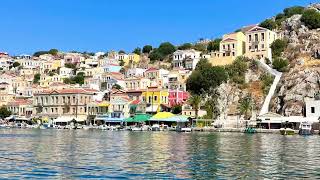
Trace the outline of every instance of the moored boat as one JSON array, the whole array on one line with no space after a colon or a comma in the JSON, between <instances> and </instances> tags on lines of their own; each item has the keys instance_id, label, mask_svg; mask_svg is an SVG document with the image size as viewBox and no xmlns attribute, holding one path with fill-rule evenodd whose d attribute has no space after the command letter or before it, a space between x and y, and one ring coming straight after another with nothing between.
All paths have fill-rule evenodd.
<instances>
[{"instance_id":1,"label":"moored boat","mask_svg":"<svg viewBox=\"0 0 320 180\"><path fill-rule=\"evenodd\" d=\"M302 122L301 124L300 122L299 130L299 134L302 135L312 135L313 133L312 124L309 122Z\"/></svg>"},{"instance_id":2,"label":"moored boat","mask_svg":"<svg viewBox=\"0 0 320 180\"><path fill-rule=\"evenodd\" d=\"M295 131L293 129L289 128L281 128L280 131L281 135L294 135Z\"/></svg>"}]
</instances>

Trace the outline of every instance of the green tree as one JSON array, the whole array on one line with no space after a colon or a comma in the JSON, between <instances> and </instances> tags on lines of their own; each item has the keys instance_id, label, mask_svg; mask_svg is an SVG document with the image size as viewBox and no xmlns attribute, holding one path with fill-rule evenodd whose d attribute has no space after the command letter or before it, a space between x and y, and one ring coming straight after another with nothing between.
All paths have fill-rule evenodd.
<instances>
[{"instance_id":1,"label":"green tree","mask_svg":"<svg viewBox=\"0 0 320 180\"><path fill-rule=\"evenodd\" d=\"M266 19L265 21L261 22L259 26L266 28L270 30L273 30L277 28L277 24L274 20L270 19Z\"/></svg>"},{"instance_id":2,"label":"green tree","mask_svg":"<svg viewBox=\"0 0 320 180\"><path fill-rule=\"evenodd\" d=\"M221 84L222 83L227 81L228 77L228 75L224 68L219 66L212 67L212 65L205 59L201 59L197 65L195 69L188 78L186 84L187 90L193 94L199 95L205 93L210 94L211 90L215 88Z\"/></svg>"},{"instance_id":3,"label":"green tree","mask_svg":"<svg viewBox=\"0 0 320 180\"><path fill-rule=\"evenodd\" d=\"M101 90L106 90L107 88L107 82L102 82L101 85Z\"/></svg>"},{"instance_id":4,"label":"green tree","mask_svg":"<svg viewBox=\"0 0 320 180\"><path fill-rule=\"evenodd\" d=\"M195 44L193 48L198 51L200 51L204 53L208 52L207 51L207 48L205 44L201 43L196 43L198 44Z\"/></svg>"},{"instance_id":5,"label":"green tree","mask_svg":"<svg viewBox=\"0 0 320 180\"><path fill-rule=\"evenodd\" d=\"M220 113L218 106L218 100L219 94L217 90L213 90L215 91L213 92L211 97L206 101L205 106L207 113L207 117L213 120L214 119L218 117Z\"/></svg>"},{"instance_id":6,"label":"green tree","mask_svg":"<svg viewBox=\"0 0 320 180\"><path fill-rule=\"evenodd\" d=\"M20 65L20 63L18 62L14 62L13 65L13 67L19 67Z\"/></svg>"},{"instance_id":7,"label":"green tree","mask_svg":"<svg viewBox=\"0 0 320 180\"><path fill-rule=\"evenodd\" d=\"M178 47L179 50L185 50L192 49L193 45L190 43L185 43Z\"/></svg>"},{"instance_id":8,"label":"green tree","mask_svg":"<svg viewBox=\"0 0 320 180\"><path fill-rule=\"evenodd\" d=\"M119 60L119 64L120 66L124 66L125 62L123 60Z\"/></svg>"},{"instance_id":9,"label":"green tree","mask_svg":"<svg viewBox=\"0 0 320 180\"><path fill-rule=\"evenodd\" d=\"M302 13L301 21L310 29L315 29L320 28L320 13L317 11L313 9L309 9L309 10L304 11L303 15Z\"/></svg>"},{"instance_id":10,"label":"green tree","mask_svg":"<svg viewBox=\"0 0 320 180\"><path fill-rule=\"evenodd\" d=\"M173 53L174 51L175 53L176 47L174 45L169 42L164 42L163 44L162 42L157 50L162 56L166 56Z\"/></svg>"},{"instance_id":11,"label":"green tree","mask_svg":"<svg viewBox=\"0 0 320 180\"><path fill-rule=\"evenodd\" d=\"M12 115L11 111L8 110L7 107L3 106L1 107L0 108L0 119L3 119L10 116L11 115Z\"/></svg>"},{"instance_id":12,"label":"green tree","mask_svg":"<svg viewBox=\"0 0 320 180\"><path fill-rule=\"evenodd\" d=\"M244 115L244 117L246 120L250 118L249 115L249 114L251 111L253 105L253 101L251 96L249 95L243 98L239 101L239 106L240 114L243 115Z\"/></svg>"},{"instance_id":13,"label":"green tree","mask_svg":"<svg viewBox=\"0 0 320 180\"><path fill-rule=\"evenodd\" d=\"M57 55L59 51L56 49L51 49L47 52L50 54L54 56L56 56Z\"/></svg>"},{"instance_id":14,"label":"green tree","mask_svg":"<svg viewBox=\"0 0 320 180\"><path fill-rule=\"evenodd\" d=\"M262 90L265 96L266 95L267 95L271 86L272 82L273 84L273 79L274 79L272 75L265 73L261 75L260 78L259 78L262 83Z\"/></svg>"},{"instance_id":15,"label":"green tree","mask_svg":"<svg viewBox=\"0 0 320 180\"><path fill-rule=\"evenodd\" d=\"M150 45L145 45L142 50L143 53L150 53L152 51L153 47Z\"/></svg>"},{"instance_id":16,"label":"green tree","mask_svg":"<svg viewBox=\"0 0 320 180\"><path fill-rule=\"evenodd\" d=\"M41 74L38 73L34 75L33 83L36 84L38 84L40 80Z\"/></svg>"},{"instance_id":17,"label":"green tree","mask_svg":"<svg viewBox=\"0 0 320 180\"><path fill-rule=\"evenodd\" d=\"M149 55L150 61L153 62L158 60L162 60L163 59L163 55L160 53L159 53L157 49L154 49Z\"/></svg>"},{"instance_id":18,"label":"green tree","mask_svg":"<svg viewBox=\"0 0 320 180\"><path fill-rule=\"evenodd\" d=\"M220 49L220 42L223 40L219 38L217 39L216 39L213 41L209 42L208 47L207 45L207 49L209 52L214 51L219 51Z\"/></svg>"},{"instance_id":19,"label":"green tree","mask_svg":"<svg viewBox=\"0 0 320 180\"><path fill-rule=\"evenodd\" d=\"M286 16L288 18L296 14L303 14L305 8L301 6L292 6L294 7L290 7L283 10L284 14L284 16Z\"/></svg>"},{"instance_id":20,"label":"green tree","mask_svg":"<svg viewBox=\"0 0 320 180\"><path fill-rule=\"evenodd\" d=\"M180 114L182 111L182 106L180 105L174 105L172 108L172 113L175 114Z\"/></svg>"},{"instance_id":21,"label":"green tree","mask_svg":"<svg viewBox=\"0 0 320 180\"><path fill-rule=\"evenodd\" d=\"M141 48L138 47L134 49L133 53L140 55L141 55Z\"/></svg>"},{"instance_id":22,"label":"green tree","mask_svg":"<svg viewBox=\"0 0 320 180\"><path fill-rule=\"evenodd\" d=\"M228 71L229 79L233 82L239 84L244 84L245 82L245 74L248 69L248 65L247 62L250 62L250 59L247 58L242 56L238 56L232 64L226 67L227 73Z\"/></svg>"},{"instance_id":23,"label":"green tree","mask_svg":"<svg viewBox=\"0 0 320 180\"><path fill-rule=\"evenodd\" d=\"M195 111L195 118L198 119L198 114L202 100L202 97L199 95L192 95L188 100L189 103Z\"/></svg>"},{"instance_id":24,"label":"green tree","mask_svg":"<svg viewBox=\"0 0 320 180\"><path fill-rule=\"evenodd\" d=\"M272 56L275 57L280 57L282 53L286 49L287 45L287 41L285 40L278 39L276 40L272 43L270 47L272 51Z\"/></svg>"},{"instance_id":25,"label":"green tree","mask_svg":"<svg viewBox=\"0 0 320 180\"><path fill-rule=\"evenodd\" d=\"M123 50L121 50L117 53L122 54L124 54L127 53Z\"/></svg>"},{"instance_id":26,"label":"green tree","mask_svg":"<svg viewBox=\"0 0 320 180\"><path fill-rule=\"evenodd\" d=\"M274 59L272 63L274 69L275 69L281 72L284 72L288 70L288 67L289 63L287 59L283 59L283 58L278 57Z\"/></svg>"},{"instance_id":27,"label":"green tree","mask_svg":"<svg viewBox=\"0 0 320 180\"><path fill-rule=\"evenodd\" d=\"M39 52L35 52L33 55L34 57L38 57L45 54L48 54L48 51L37 51Z\"/></svg>"},{"instance_id":28,"label":"green tree","mask_svg":"<svg viewBox=\"0 0 320 180\"><path fill-rule=\"evenodd\" d=\"M119 90L123 88L118 84L115 84L111 87L114 89L115 89Z\"/></svg>"},{"instance_id":29,"label":"green tree","mask_svg":"<svg viewBox=\"0 0 320 180\"><path fill-rule=\"evenodd\" d=\"M65 63L65 67L67 68L76 69L76 64L70 63Z\"/></svg>"}]
</instances>

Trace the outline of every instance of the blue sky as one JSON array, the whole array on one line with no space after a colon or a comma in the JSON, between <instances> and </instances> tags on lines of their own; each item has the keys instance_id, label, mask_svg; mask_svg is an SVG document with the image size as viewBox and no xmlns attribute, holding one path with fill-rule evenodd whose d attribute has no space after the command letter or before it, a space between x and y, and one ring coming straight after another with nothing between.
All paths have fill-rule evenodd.
<instances>
[{"instance_id":1,"label":"blue sky","mask_svg":"<svg viewBox=\"0 0 320 180\"><path fill-rule=\"evenodd\" d=\"M1 24L0 27L0 51L5 51L15 55L23 53L32 53L39 50L47 50L51 48L56 48L63 51L69 51L73 50L84 51L99 51L118 50L123 49L127 51L131 51L137 46L141 47L146 44L157 46L162 42L168 41L176 44L180 44L186 42L193 42L200 38L213 38L218 37L225 33L231 32L243 26L257 23L282 11L284 8L295 5L307 5L316 0L200 0L196 1L192 0L112 0L1 0L0 13Z\"/></svg>"}]
</instances>

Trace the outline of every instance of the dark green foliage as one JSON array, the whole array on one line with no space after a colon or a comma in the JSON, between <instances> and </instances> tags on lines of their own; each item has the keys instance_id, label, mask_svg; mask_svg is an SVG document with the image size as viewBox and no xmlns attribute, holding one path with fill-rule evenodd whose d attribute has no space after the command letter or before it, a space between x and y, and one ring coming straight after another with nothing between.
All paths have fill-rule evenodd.
<instances>
[{"instance_id":1,"label":"dark green foliage","mask_svg":"<svg viewBox=\"0 0 320 180\"><path fill-rule=\"evenodd\" d=\"M56 49L50 49L48 52L48 54L50 54L54 56L56 56L57 55L59 51Z\"/></svg>"},{"instance_id":2,"label":"dark green foliage","mask_svg":"<svg viewBox=\"0 0 320 180\"><path fill-rule=\"evenodd\" d=\"M306 10L303 14L301 18L301 21L310 29L315 29L320 28L320 13L313 9L308 9L310 10Z\"/></svg>"},{"instance_id":3,"label":"dark green foliage","mask_svg":"<svg viewBox=\"0 0 320 180\"><path fill-rule=\"evenodd\" d=\"M3 119L10 116L12 114L5 106L1 106L3 107L0 107L0 119Z\"/></svg>"},{"instance_id":4,"label":"dark green foliage","mask_svg":"<svg viewBox=\"0 0 320 180\"><path fill-rule=\"evenodd\" d=\"M248 65L247 63L251 60L245 57L241 56L239 57L237 57L235 61L230 65L226 67L227 73L228 71L229 79L233 82L239 84L244 84L245 82L245 74L248 69Z\"/></svg>"},{"instance_id":5,"label":"dark green foliage","mask_svg":"<svg viewBox=\"0 0 320 180\"><path fill-rule=\"evenodd\" d=\"M273 30L277 28L277 25L275 21L271 19L266 19L265 21L261 22L259 26L266 28L270 30Z\"/></svg>"},{"instance_id":6,"label":"dark green foliage","mask_svg":"<svg viewBox=\"0 0 320 180\"><path fill-rule=\"evenodd\" d=\"M187 85L187 90L193 94L195 94L199 95L205 93L211 94L210 93L210 91L218 86L222 83L227 81L228 77L227 73L223 67L216 66L214 67L205 59L201 59L196 68L192 73L187 80L186 87Z\"/></svg>"},{"instance_id":7,"label":"dark green foliage","mask_svg":"<svg viewBox=\"0 0 320 180\"><path fill-rule=\"evenodd\" d=\"M260 77L260 79L262 83L262 88L264 95L267 95L269 91L270 87L273 82L273 78L274 80L273 76L265 73L264 75L263 73Z\"/></svg>"},{"instance_id":8,"label":"dark green foliage","mask_svg":"<svg viewBox=\"0 0 320 180\"><path fill-rule=\"evenodd\" d=\"M220 49L220 42L223 40L221 39L216 39L213 41L209 42L208 47L207 45L207 49L210 53L212 51L219 51Z\"/></svg>"},{"instance_id":9,"label":"dark green foliage","mask_svg":"<svg viewBox=\"0 0 320 180\"><path fill-rule=\"evenodd\" d=\"M165 42L161 44L160 44L159 48L157 50L162 56L166 56L173 53L174 51L175 53L176 47L169 42Z\"/></svg>"},{"instance_id":10,"label":"dark green foliage","mask_svg":"<svg viewBox=\"0 0 320 180\"><path fill-rule=\"evenodd\" d=\"M34 77L33 82L34 84L38 84L41 76L38 72L38 74L35 74Z\"/></svg>"},{"instance_id":11,"label":"dark green foliage","mask_svg":"<svg viewBox=\"0 0 320 180\"><path fill-rule=\"evenodd\" d=\"M35 52L33 55L33 56L38 57L45 54L48 54L48 51L37 51L39 52Z\"/></svg>"},{"instance_id":12,"label":"dark green foliage","mask_svg":"<svg viewBox=\"0 0 320 180\"><path fill-rule=\"evenodd\" d=\"M133 53L140 55L141 53L141 48L138 47L134 49Z\"/></svg>"},{"instance_id":13,"label":"dark green foliage","mask_svg":"<svg viewBox=\"0 0 320 180\"><path fill-rule=\"evenodd\" d=\"M76 64L70 63L65 63L65 67L67 68L76 69Z\"/></svg>"},{"instance_id":14,"label":"dark green foliage","mask_svg":"<svg viewBox=\"0 0 320 180\"><path fill-rule=\"evenodd\" d=\"M244 115L244 117L246 120L250 118L249 115L249 111L250 113L253 105L253 100L251 96L249 95L245 97L239 101L239 106L240 114L243 115Z\"/></svg>"},{"instance_id":15,"label":"dark green foliage","mask_svg":"<svg viewBox=\"0 0 320 180\"><path fill-rule=\"evenodd\" d=\"M13 67L17 67L21 65L20 64L19 62L14 62L13 65Z\"/></svg>"},{"instance_id":16,"label":"dark green foliage","mask_svg":"<svg viewBox=\"0 0 320 180\"><path fill-rule=\"evenodd\" d=\"M180 114L182 111L182 106L180 105L174 105L172 108L172 113L175 114Z\"/></svg>"},{"instance_id":17,"label":"dark green foliage","mask_svg":"<svg viewBox=\"0 0 320 180\"><path fill-rule=\"evenodd\" d=\"M150 53L152 51L153 47L150 45L145 45L142 50L143 53Z\"/></svg>"},{"instance_id":18,"label":"dark green foliage","mask_svg":"<svg viewBox=\"0 0 320 180\"><path fill-rule=\"evenodd\" d=\"M111 87L114 89L118 89L119 90L123 88L118 84L116 84Z\"/></svg>"},{"instance_id":19,"label":"dark green foliage","mask_svg":"<svg viewBox=\"0 0 320 180\"><path fill-rule=\"evenodd\" d=\"M284 59L277 57L279 58L276 58L274 59L272 64L274 69L279 70L277 71L283 72L287 71L288 65L289 64L288 60Z\"/></svg>"},{"instance_id":20,"label":"dark green foliage","mask_svg":"<svg viewBox=\"0 0 320 180\"><path fill-rule=\"evenodd\" d=\"M125 62L123 60L119 60L119 64L120 66L124 66Z\"/></svg>"},{"instance_id":21,"label":"dark green foliage","mask_svg":"<svg viewBox=\"0 0 320 180\"><path fill-rule=\"evenodd\" d=\"M288 18L296 14L303 14L305 8L300 6L292 6L294 7L287 8L283 10L284 14L284 16L286 16Z\"/></svg>"},{"instance_id":22,"label":"dark green foliage","mask_svg":"<svg viewBox=\"0 0 320 180\"><path fill-rule=\"evenodd\" d=\"M66 84L80 84L80 85L84 84L84 74L85 73L81 72L79 73L75 76L71 78L65 78L63 82Z\"/></svg>"},{"instance_id":23,"label":"dark green foliage","mask_svg":"<svg viewBox=\"0 0 320 180\"><path fill-rule=\"evenodd\" d=\"M283 51L286 49L287 45L287 41L285 40L278 39L276 40L272 43L270 47L271 47L272 51L272 56L275 57L280 57Z\"/></svg>"},{"instance_id":24,"label":"dark green foliage","mask_svg":"<svg viewBox=\"0 0 320 180\"><path fill-rule=\"evenodd\" d=\"M179 50L185 50L192 49L193 45L190 43L185 43L178 47Z\"/></svg>"},{"instance_id":25,"label":"dark green foliage","mask_svg":"<svg viewBox=\"0 0 320 180\"><path fill-rule=\"evenodd\" d=\"M127 53L123 50L121 50L117 53L122 54L124 54Z\"/></svg>"},{"instance_id":26,"label":"dark green foliage","mask_svg":"<svg viewBox=\"0 0 320 180\"><path fill-rule=\"evenodd\" d=\"M149 55L150 61L153 62L158 60L162 60L163 59L163 55L160 53L159 52L157 49L154 49Z\"/></svg>"}]
</instances>

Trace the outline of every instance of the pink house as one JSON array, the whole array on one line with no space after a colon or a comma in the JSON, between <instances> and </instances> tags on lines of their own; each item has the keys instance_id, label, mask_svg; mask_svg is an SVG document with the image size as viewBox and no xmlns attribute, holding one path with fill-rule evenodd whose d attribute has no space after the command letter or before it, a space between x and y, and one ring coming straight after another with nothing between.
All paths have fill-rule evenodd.
<instances>
[{"instance_id":1,"label":"pink house","mask_svg":"<svg viewBox=\"0 0 320 180\"><path fill-rule=\"evenodd\" d=\"M177 90L169 90L169 96L168 98L169 102L169 106L171 106L171 107L178 104L183 104L189 97L189 93L187 91Z\"/></svg>"}]
</instances>

